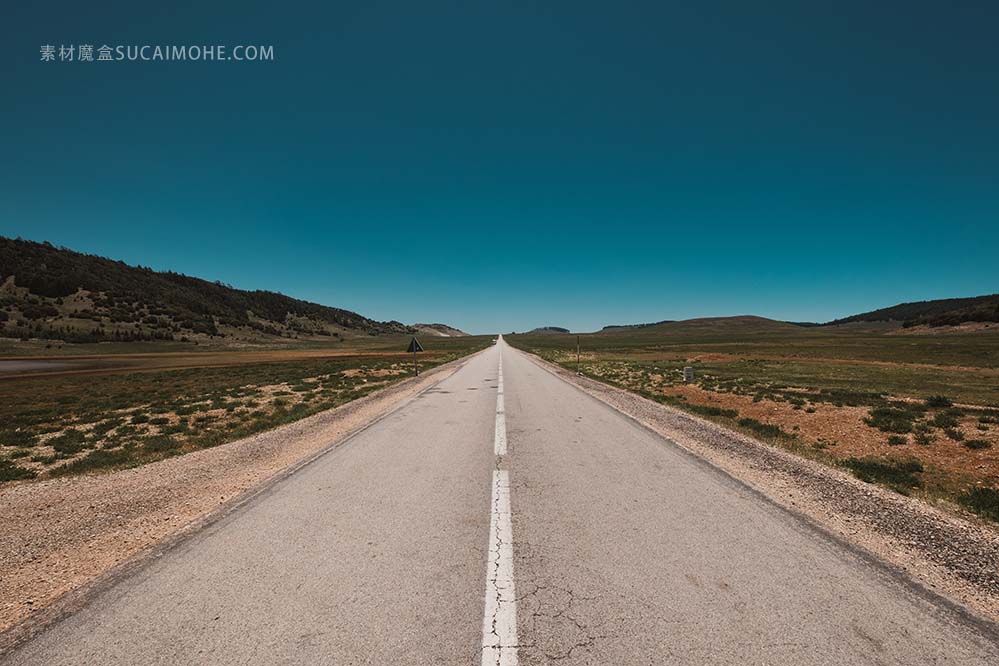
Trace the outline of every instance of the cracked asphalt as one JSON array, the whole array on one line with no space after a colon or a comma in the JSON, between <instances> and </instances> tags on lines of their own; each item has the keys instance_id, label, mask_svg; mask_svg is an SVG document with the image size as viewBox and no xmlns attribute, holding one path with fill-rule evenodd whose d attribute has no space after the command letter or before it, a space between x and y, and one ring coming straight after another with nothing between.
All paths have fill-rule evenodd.
<instances>
[{"instance_id":1,"label":"cracked asphalt","mask_svg":"<svg viewBox=\"0 0 999 666\"><path fill-rule=\"evenodd\" d=\"M6 657L6 664L478 664L482 656L484 596L487 591L494 470L508 474L516 602L517 658L520 664L997 664L999 653L995 626L972 618L859 551L831 537L557 377L502 343L472 358L450 377L190 538L159 554L135 573L96 593L88 604ZM494 456L497 360L503 352L507 454Z\"/></svg>"}]
</instances>

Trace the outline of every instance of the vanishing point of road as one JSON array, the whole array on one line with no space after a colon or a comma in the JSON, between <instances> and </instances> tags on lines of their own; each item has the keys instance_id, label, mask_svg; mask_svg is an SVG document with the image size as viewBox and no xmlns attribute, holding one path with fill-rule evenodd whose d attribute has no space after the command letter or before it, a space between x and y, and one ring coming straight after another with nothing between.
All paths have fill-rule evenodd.
<instances>
[{"instance_id":1,"label":"vanishing point of road","mask_svg":"<svg viewBox=\"0 0 999 666\"><path fill-rule=\"evenodd\" d=\"M999 664L995 628L972 619L853 548L765 500L762 496L561 379L500 340L447 378L214 523L152 560L8 656L6 663L39 665L170 664L434 665L597 664L609 666L664 664Z\"/></svg>"}]
</instances>

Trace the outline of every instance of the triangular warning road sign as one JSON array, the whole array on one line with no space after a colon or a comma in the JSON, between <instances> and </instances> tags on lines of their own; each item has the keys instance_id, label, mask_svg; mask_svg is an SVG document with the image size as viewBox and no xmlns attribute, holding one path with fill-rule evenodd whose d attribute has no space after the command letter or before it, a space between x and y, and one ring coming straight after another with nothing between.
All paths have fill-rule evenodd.
<instances>
[{"instance_id":1,"label":"triangular warning road sign","mask_svg":"<svg viewBox=\"0 0 999 666\"><path fill-rule=\"evenodd\" d=\"M413 336L406 353L412 353L424 351L422 346L415 336Z\"/></svg>"}]
</instances>

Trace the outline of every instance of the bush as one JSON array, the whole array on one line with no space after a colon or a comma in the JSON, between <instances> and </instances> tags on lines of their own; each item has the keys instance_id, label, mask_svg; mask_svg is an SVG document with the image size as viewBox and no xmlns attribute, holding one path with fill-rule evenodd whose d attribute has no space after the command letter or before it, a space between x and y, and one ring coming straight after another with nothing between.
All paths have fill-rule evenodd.
<instances>
[{"instance_id":1,"label":"bush","mask_svg":"<svg viewBox=\"0 0 999 666\"><path fill-rule=\"evenodd\" d=\"M722 416L732 418L738 417L738 411L730 409L724 409L720 407L688 404L685 408L693 412L709 416Z\"/></svg>"},{"instance_id":2,"label":"bush","mask_svg":"<svg viewBox=\"0 0 999 666\"><path fill-rule=\"evenodd\" d=\"M92 435L96 437L102 437L119 426L123 423L123 419L116 417L105 420L99 423L95 424L91 430Z\"/></svg>"},{"instance_id":3,"label":"bush","mask_svg":"<svg viewBox=\"0 0 999 666\"><path fill-rule=\"evenodd\" d=\"M144 442L144 448L150 452L160 453L174 451L181 447L181 443L169 436L159 436L150 438Z\"/></svg>"},{"instance_id":4,"label":"bush","mask_svg":"<svg viewBox=\"0 0 999 666\"><path fill-rule=\"evenodd\" d=\"M916 443L922 445L928 445L932 444L933 440L932 435L928 432L924 431L920 431L915 434L914 438Z\"/></svg>"},{"instance_id":5,"label":"bush","mask_svg":"<svg viewBox=\"0 0 999 666\"><path fill-rule=\"evenodd\" d=\"M951 439L955 441L960 441L964 440L964 436L962 432L954 428L945 428L944 433Z\"/></svg>"},{"instance_id":6,"label":"bush","mask_svg":"<svg viewBox=\"0 0 999 666\"><path fill-rule=\"evenodd\" d=\"M958 418L963 414L958 410L946 410L948 411L937 413L931 421L931 425L941 428L952 428L958 425Z\"/></svg>"},{"instance_id":7,"label":"bush","mask_svg":"<svg viewBox=\"0 0 999 666\"><path fill-rule=\"evenodd\" d=\"M0 460L0 483L18 480L34 478L37 474L32 470L21 467L8 460Z\"/></svg>"},{"instance_id":8,"label":"bush","mask_svg":"<svg viewBox=\"0 0 999 666\"><path fill-rule=\"evenodd\" d=\"M975 488L957 497L957 500L959 504L976 513L991 520L999 522L999 490L991 488Z\"/></svg>"},{"instance_id":9,"label":"bush","mask_svg":"<svg viewBox=\"0 0 999 666\"><path fill-rule=\"evenodd\" d=\"M892 435L888 437L888 444L894 446L899 445L903 445L907 444L909 440L906 436L900 435Z\"/></svg>"},{"instance_id":10,"label":"bush","mask_svg":"<svg viewBox=\"0 0 999 666\"><path fill-rule=\"evenodd\" d=\"M988 440L975 439L964 441L964 446L970 449L984 449L989 448L993 445Z\"/></svg>"},{"instance_id":11,"label":"bush","mask_svg":"<svg viewBox=\"0 0 999 666\"><path fill-rule=\"evenodd\" d=\"M131 451L127 449L119 448L114 450L101 449L90 452L85 456L52 470L52 474L59 475L82 472L92 470L126 466L133 462Z\"/></svg>"},{"instance_id":12,"label":"bush","mask_svg":"<svg viewBox=\"0 0 999 666\"><path fill-rule=\"evenodd\" d=\"M843 461L842 465L851 471L857 478L869 483L880 483L902 494L908 494L909 490L920 487L922 482L917 475L925 470L922 465L917 459L899 460L868 458L850 458Z\"/></svg>"},{"instance_id":13,"label":"bush","mask_svg":"<svg viewBox=\"0 0 999 666\"><path fill-rule=\"evenodd\" d=\"M203 433L194 440L194 445L200 448L209 448L223 444L226 440L226 436L223 432L216 430L212 431L208 431Z\"/></svg>"},{"instance_id":14,"label":"bush","mask_svg":"<svg viewBox=\"0 0 999 666\"><path fill-rule=\"evenodd\" d=\"M6 430L0 431L0 446L23 447L28 447L35 446L37 442L37 436L29 431L17 429L19 430Z\"/></svg>"},{"instance_id":15,"label":"bush","mask_svg":"<svg viewBox=\"0 0 999 666\"><path fill-rule=\"evenodd\" d=\"M948 397L940 395L933 395L935 396L930 396L925 399L925 405L929 408L947 408L953 405L952 401Z\"/></svg>"},{"instance_id":16,"label":"bush","mask_svg":"<svg viewBox=\"0 0 999 666\"><path fill-rule=\"evenodd\" d=\"M878 407L870 409L868 417L864 419L866 424L885 432L905 434L911 432L914 420L921 416L918 412L908 409L893 407Z\"/></svg>"},{"instance_id":17,"label":"bush","mask_svg":"<svg viewBox=\"0 0 999 666\"><path fill-rule=\"evenodd\" d=\"M86 448L86 436L84 432L76 429L68 429L58 436L47 442L54 450L58 455L67 456L75 454Z\"/></svg>"},{"instance_id":18,"label":"bush","mask_svg":"<svg viewBox=\"0 0 999 666\"><path fill-rule=\"evenodd\" d=\"M782 430L779 425L770 424L766 424L752 418L741 418L738 422L739 425L749 429L755 434L767 437L782 437L789 438L793 436Z\"/></svg>"}]
</instances>

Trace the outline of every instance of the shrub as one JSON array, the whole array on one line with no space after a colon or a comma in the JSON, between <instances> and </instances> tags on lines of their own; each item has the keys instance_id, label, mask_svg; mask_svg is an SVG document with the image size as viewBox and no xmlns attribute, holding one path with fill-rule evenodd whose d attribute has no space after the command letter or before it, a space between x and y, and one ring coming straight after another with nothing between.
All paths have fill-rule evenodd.
<instances>
[{"instance_id":1,"label":"shrub","mask_svg":"<svg viewBox=\"0 0 999 666\"><path fill-rule=\"evenodd\" d=\"M94 436L101 437L103 436L123 423L123 419L119 418L111 418L94 425L91 431Z\"/></svg>"},{"instance_id":2,"label":"shrub","mask_svg":"<svg viewBox=\"0 0 999 666\"><path fill-rule=\"evenodd\" d=\"M194 445L200 448L210 448L225 443L226 437L225 433L217 430L203 433L194 440Z\"/></svg>"},{"instance_id":3,"label":"shrub","mask_svg":"<svg viewBox=\"0 0 999 666\"><path fill-rule=\"evenodd\" d=\"M741 418L738 422L739 425L749 429L755 434L767 437L793 437L790 434L782 430L779 425L770 424L766 424L752 418Z\"/></svg>"},{"instance_id":4,"label":"shrub","mask_svg":"<svg viewBox=\"0 0 999 666\"><path fill-rule=\"evenodd\" d=\"M68 429L58 436L47 442L54 450L58 455L67 456L75 454L86 448L86 436L84 432L76 429Z\"/></svg>"},{"instance_id":5,"label":"shrub","mask_svg":"<svg viewBox=\"0 0 999 666\"><path fill-rule=\"evenodd\" d=\"M182 447L180 442L168 436L162 435L147 439L144 443L144 448L150 452L160 453L174 451Z\"/></svg>"},{"instance_id":6,"label":"shrub","mask_svg":"<svg viewBox=\"0 0 999 666\"><path fill-rule=\"evenodd\" d=\"M687 404L685 408L693 412L709 416L722 416L732 418L739 416L737 410L719 408L721 407Z\"/></svg>"},{"instance_id":7,"label":"shrub","mask_svg":"<svg viewBox=\"0 0 999 666\"><path fill-rule=\"evenodd\" d=\"M888 438L888 444L894 446L899 445L903 445L907 444L909 440L906 436L900 435L890 435Z\"/></svg>"},{"instance_id":8,"label":"shrub","mask_svg":"<svg viewBox=\"0 0 999 666\"><path fill-rule=\"evenodd\" d=\"M864 419L866 424L885 432L905 434L911 432L914 421L920 414L912 410L894 407L877 407L870 409L868 417Z\"/></svg>"},{"instance_id":9,"label":"shrub","mask_svg":"<svg viewBox=\"0 0 999 666\"><path fill-rule=\"evenodd\" d=\"M932 435L928 432L924 431L920 431L915 434L914 439L917 444L924 445L928 445L932 444L933 440Z\"/></svg>"},{"instance_id":10,"label":"shrub","mask_svg":"<svg viewBox=\"0 0 999 666\"><path fill-rule=\"evenodd\" d=\"M27 447L34 446L37 442L37 436L29 431L17 429L19 430L8 430L0 431L0 446L23 447Z\"/></svg>"},{"instance_id":11,"label":"shrub","mask_svg":"<svg viewBox=\"0 0 999 666\"><path fill-rule=\"evenodd\" d=\"M922 465L917 459L899 460L868 458L849 458L842 461L842 465L851 471L857 478L869 483L880 483L902 494L907 494L910 490L921 486L921 480L917 475L925 471Z\"/></svg>"},{"instance_id":12,"label":"shrub","mask_svg":"<svg viewBox=\"0 0 999 666\"><path fill-rule=\"evenodd\" d=\"M958 410L948 410L937 414L931 419L931 424L940 428L952 428L958 425L958 418L963 414Z\"/></svg>"},{"instance_id":13,"label":"shrub","mask_svg":"<svg viewBox=\"0 0 999 666\"><path fill-rule=\"evenodd\" d=\"M100 469L125 466L134 462L131 451L124 448L119 448L114 450L101 449L92 451L85 456L52 470L53 475L62 475Z\"/></svg>"},{"instance_id":14,"label":"shrub","mask_svg":"<svg viewBox=\"0 0 999 666\"><path fill-rule=\"evenodd\" d=\"M960 441L964 440L964 436L962 432L954 428L945 428L944 433L951 439L955 441Z\"/></svg>"},{"instance_id":15,"label":"shrub","mask_svg":"<svg viewBox=\"0 0 999 666\"><path fill-rule=\"evenodd\" d=\"M970 449L984 449L992 447L992 443L986 440L976 439L972 439L964 441L964 446Z\"/></svg>"},{"instance_id":16,"label":"shrub","mask_svg":"<svg viewBox=\"0 0 999 666\"><path fill-rule=\"evenodd\" d=\"M972 511L991 520L999 522L999 490L991 488L975 488L961 495L957 499L958 503Z\"/></svg>"},{"instance_id":17,"label":"shrub","mask_svg":"<svg viewBox=\"0 0 999 666\"><path fill-rule=\"evenodd\" d=\"M952 406L953 402L948 397L941 395L934 395L926 398L925 403L926 407L931 408L947 408Z\"/></svg>"},{"instance_id":18,"label":"shrub","mask_svg":"<svg viewBox=\"0 0 999 666\"><path fill-rule=\"evenodd\" d=\"M20 466L8 460L0 460L0 483L5 482L33 478L37 475L34 471Z\"/></svg>"}]
</instances>

